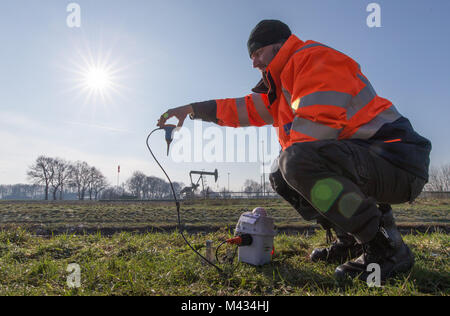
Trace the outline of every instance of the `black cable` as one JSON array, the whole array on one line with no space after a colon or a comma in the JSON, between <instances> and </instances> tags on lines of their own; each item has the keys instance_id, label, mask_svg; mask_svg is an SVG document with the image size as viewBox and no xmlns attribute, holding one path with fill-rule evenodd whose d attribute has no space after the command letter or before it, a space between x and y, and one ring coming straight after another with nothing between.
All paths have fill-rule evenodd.
<instances>
[{"instance_id":1,"label":"black cable","mask_svg":"<svg viewBox=\"0 0 450 316\"><path fill-rule=\"evenodd\" d=\"M215 255L216 259L216 260L219 264L220 261L218 257L218 253L219 249L223 244L227 243L226 239L225 241L221 242L217 248L216 249Z\"/></svg>"},{"instance_id":2,"label":"black cable","mask_svg":"<svg viewBox=\"0 0 450 316\"><path fill-rule=\"evenodd\" d=\"M219 273L223 274L224 272L222 269L199 253L198 251L193 248L186 238L183 233L181 222L180 209L180 204L176 196L172 181L153 153L149 145L149 140L152 134L157 131L160 130L165 130L162 128L157 128L150 133L147 138L146 144L149 151L152 156L167 178L171 187L176 205L177 210L178 224L179 231L185 242L192 250L195 253L209 264L214 267L219 271Z\"/></svg>"},{"instance_id":3,"label":"black cable","mask_svg":"<svg viewBox=\"0 0 450 316\"><path fill-rule=\"evenodd\" d=\"M227 240L221 242L217 248L215 254L216 260L219 264L220 262L218 255L219 248L223 245L227 243ZM236 246L234 252L232 256L228 261L231 261L231 266L236 256L237 252L239 248L236 244ZM234 267L232 265L232 268L229 272L229 273L227 274L232 275L238 266L239 264L239 262L237 262L234 266Z\"/></svg>"}]
</instances>

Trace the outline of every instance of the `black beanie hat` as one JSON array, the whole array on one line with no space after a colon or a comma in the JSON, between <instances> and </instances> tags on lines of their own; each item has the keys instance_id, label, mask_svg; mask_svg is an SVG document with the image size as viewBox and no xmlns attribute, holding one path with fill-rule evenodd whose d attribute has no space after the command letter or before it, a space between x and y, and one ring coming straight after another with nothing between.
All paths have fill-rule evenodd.
<instances>
[{"instance_id":1,"label":"black beanie hat","mask_svg":"<svg viewBox=\"0 0 450 316\"><path fill-rule=\"evenodd\" d=\"M283 40L287 40L292 34L290 28L284 23L278 20L263 20L253 29L250 35L247 45L250 56L258 49L266 46L282 42Z\"/></svg>"}]
</instances>

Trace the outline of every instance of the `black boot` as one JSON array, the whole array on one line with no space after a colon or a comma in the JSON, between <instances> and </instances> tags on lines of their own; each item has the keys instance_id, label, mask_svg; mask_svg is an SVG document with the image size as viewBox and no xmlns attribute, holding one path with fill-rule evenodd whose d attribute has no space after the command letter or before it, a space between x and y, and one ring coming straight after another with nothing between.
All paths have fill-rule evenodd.
<instances>
[{"instance_id":1,"label":"black boot","mask_svg":"<svg viewBox=\"0 0 450 316\"><path fill-rule=\"evenodd\" d=\"M409 271L414 266L414 257L410 249L403 241L400 233L395 224L392 210L389 210L382 216L379 230L374 238L369 242L363 245L363 254L355 260L346 263L337 267L335 274L336 278L340 280L348 278L358 278L363 281L369 281L368 277L375 271L371 269L367 271L369 264L378 264L380 269L380 282L384 282L389 278L393 277L397 274Z\"/></svg>"},{"instance_id":2,"label":"black boot","mask_svg":"<svg viewBox=\"0 0 450 316\"><path fill-rule=\"evenodd\" d=\"M359 257L362 253L362 246L358 244L355 238L336 227L328 223L320 222L321 225L326 229L327 233L327 243L331 243L331 246L324 248L318 248L314 249L310 256L311 261L315 262L322 261L329 263L342 263L353 258ZM336 232L336 240L332 242L332 235L331 228Z\"/></svg>"}]
</instances>

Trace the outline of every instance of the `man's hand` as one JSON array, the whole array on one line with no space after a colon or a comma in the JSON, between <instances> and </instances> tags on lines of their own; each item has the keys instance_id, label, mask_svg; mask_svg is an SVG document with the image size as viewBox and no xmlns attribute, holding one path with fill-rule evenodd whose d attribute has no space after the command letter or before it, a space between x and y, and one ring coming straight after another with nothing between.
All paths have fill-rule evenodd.
<instances>
[{"instance_id":1,"label":"man's hand","mask_svg":"<svg viewBox=\"0 0 450 316\"><path fill-rule=\"evenodd\" d=\"M165 122L169 119L173 117L175 117L178 119L178 123L177 127L181 127L183 124L186 118L189 114L193 113L193 109L191 105L185 105L187 106L182 106L177 108L171 109L170 109L159 118L157 125L158 127L163 128L166 126Z\"/></svg>"}]
</instances>

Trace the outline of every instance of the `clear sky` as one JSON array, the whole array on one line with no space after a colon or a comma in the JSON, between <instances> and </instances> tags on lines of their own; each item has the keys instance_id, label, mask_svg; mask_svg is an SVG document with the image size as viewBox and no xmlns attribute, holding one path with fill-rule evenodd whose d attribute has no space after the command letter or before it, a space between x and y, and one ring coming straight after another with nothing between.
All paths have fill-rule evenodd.
<instances>
[{"instance_id":1,"label":"clear sky","mask_svg":"<svg viewBox=\"0 0 450 316\"><path fill-rule=\"evenodd\" d=\"M198 0L82 0L74 1L52 0L2 0L0 26L1 47L0 52L0 184L27 183L26 170L40 154L74 161L81 160L99 168L112 183L116 183L117 165L121 165L121 182L138 169L149 175L164 177L151 158L145 145L147 134L155 127L157 119L166 109L196 101L245 96L259 79L258 71L253 69L245 46L251 29L262 19L279 19L288 24L296 35L303 40L311 39L324 43L349 55L358 62L380 96L390 99L404 116L410 119L415 129L433 142L432 164L450 163L450 123L450 23L448 16L450 0L418 1L374 1L381 6L381 27L369 28L366 21L370 13L365 10L372 1L353 0L269 1L264 0L230 1ZM239 189L246 179L260 180L260 164L256 162L211 162L184 163L165 158L165 143L162 134L154 134L151 145L174 180L189 183L189 170L219 170L219 187L227 187L227 173L231 173L231 189ZM86 77L93 66L109 70L113 87L104 90L103 97L86 89ZM79 4L81 11L81 28L70 28L67 24L67 5L72 2ZM193 132L194 123L189 120L184 126ZM213 124L203 124L205 129Z\"/></svg>"}]
</instances>

